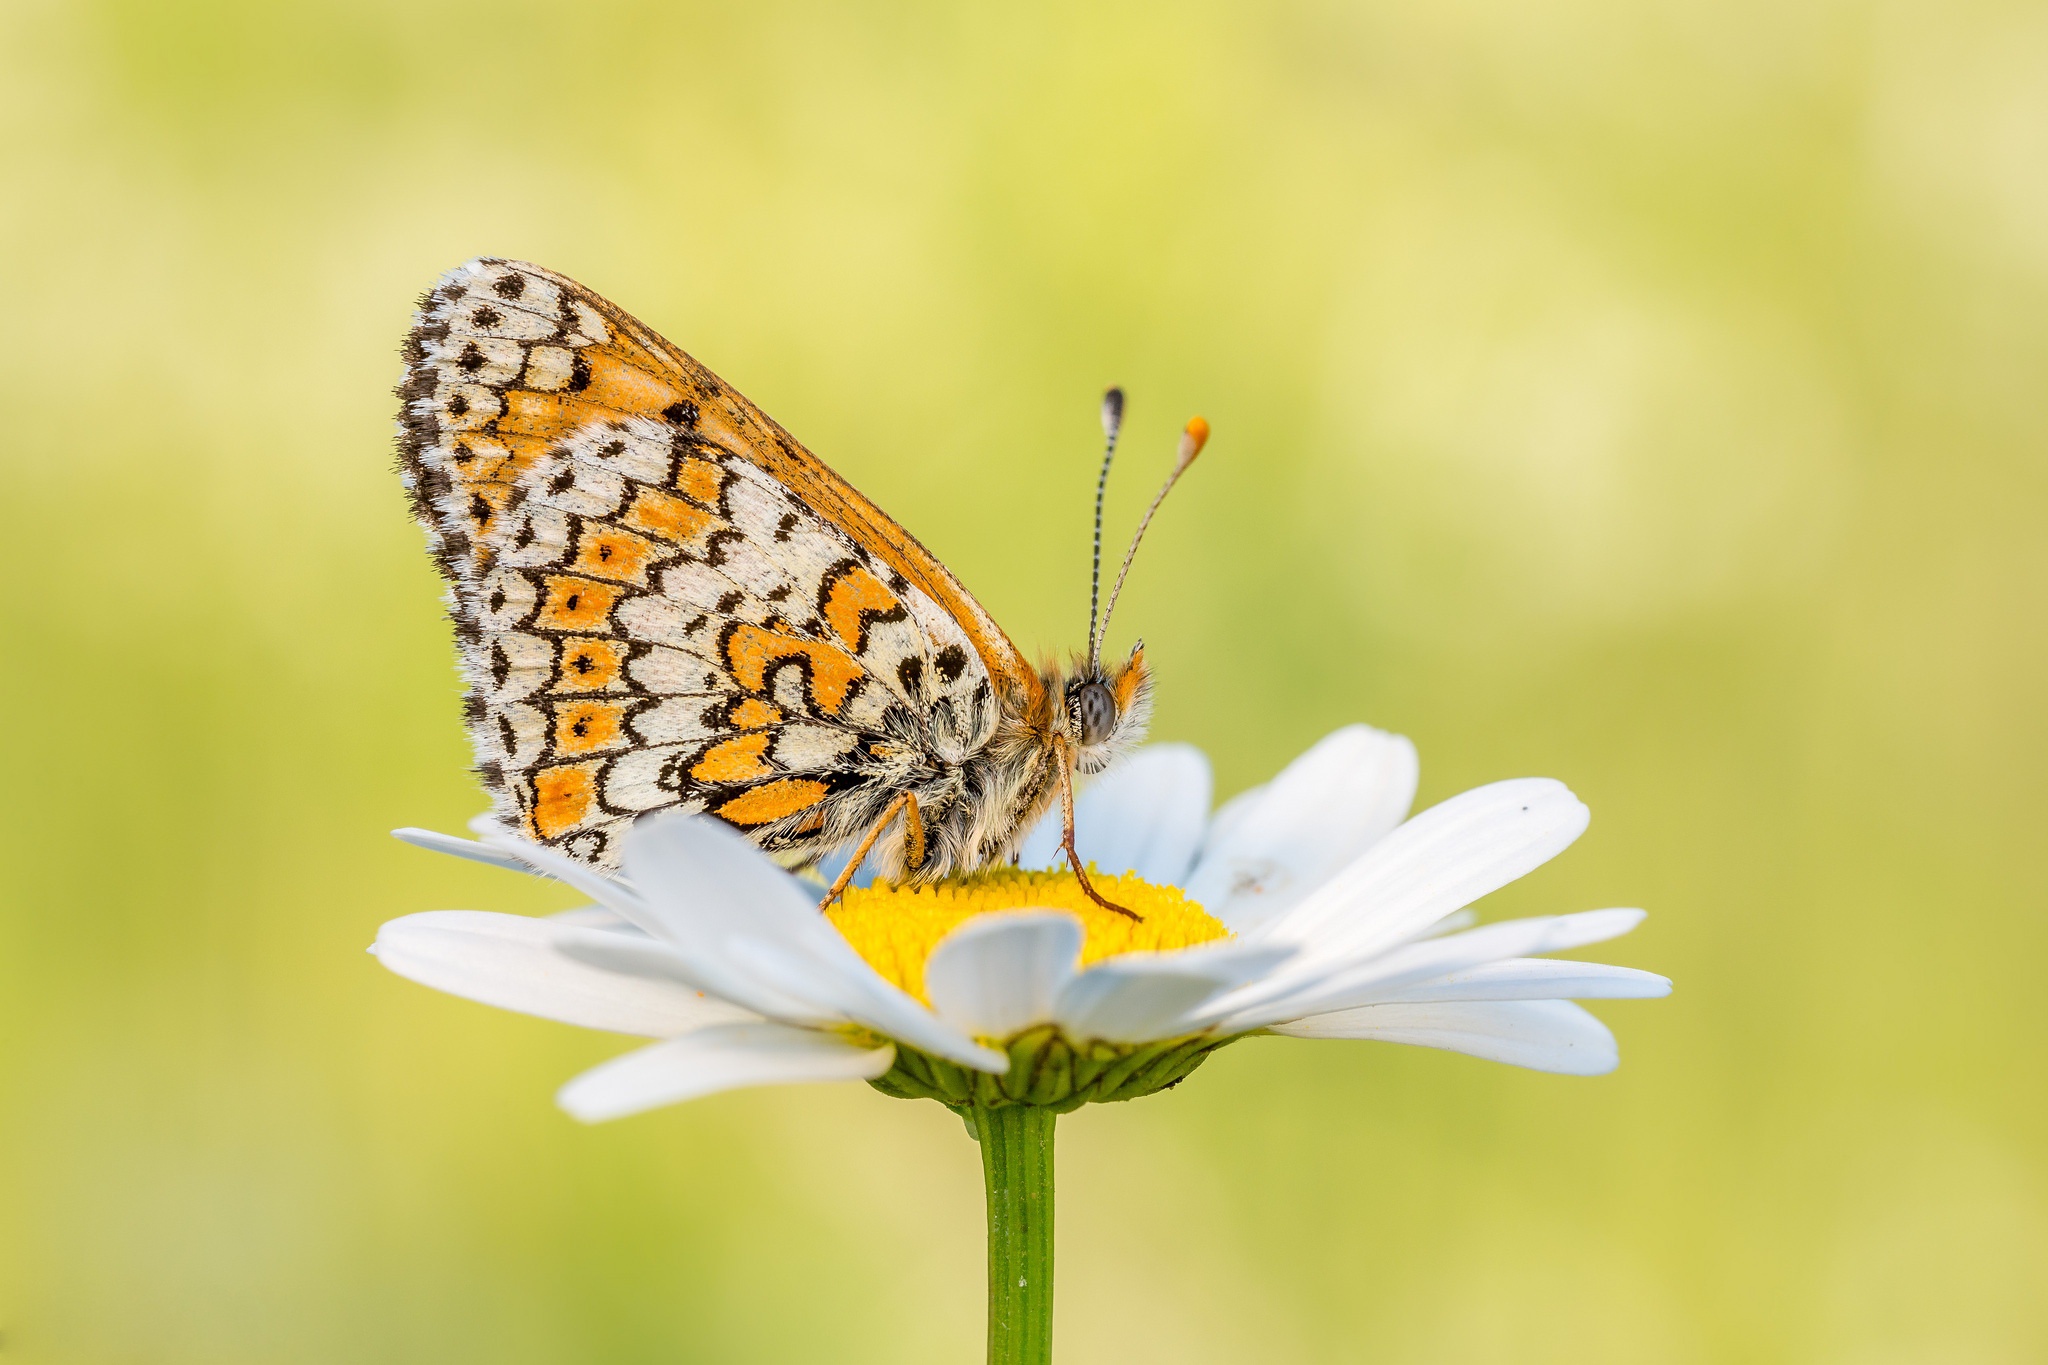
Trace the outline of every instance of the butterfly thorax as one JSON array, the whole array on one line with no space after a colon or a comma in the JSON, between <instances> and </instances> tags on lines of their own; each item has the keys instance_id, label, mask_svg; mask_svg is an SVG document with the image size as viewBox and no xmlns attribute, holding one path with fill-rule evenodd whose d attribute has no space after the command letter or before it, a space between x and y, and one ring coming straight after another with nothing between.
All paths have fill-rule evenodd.
<instances>
[{"instance_id":1,"label":"butterfly thorax","mask_svg":"<svg viewBox=\"0 0 2048 1365\"><path fill-rule=\"evenodd\" d=\"M925 858L915 870L906 865L906 833L901 821L893 823L869 857L882 877L917 884L1012 861L1025 838L1057 801L1062 744L1080 776L1097 774L1143 738L1151 707L1151 679L1140 644L1124 663L1109 671L1078 657L1069 670L1050 663L1038 670L1040 686L1029 693L1004 692L996 725L985 747L954 768L933 773L909 789L917 798L925 829Z\"/></svg>"}]
</instances>

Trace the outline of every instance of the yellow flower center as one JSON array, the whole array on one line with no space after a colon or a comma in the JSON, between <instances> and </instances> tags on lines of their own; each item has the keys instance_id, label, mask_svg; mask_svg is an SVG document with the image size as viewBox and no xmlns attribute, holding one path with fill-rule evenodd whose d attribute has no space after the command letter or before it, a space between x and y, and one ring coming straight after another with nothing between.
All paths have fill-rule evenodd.
<instances>
[{"instance_id":1,"label":"yellow flower center","mask_svg":"<svg viewBox=\"0 0 2048 1365\"><path fill-rule=\"evenodd\" d=\"M988 913L1029 908L1068 911L1078 918L1083 928L1082 967L1124 953L1181 949L1228 937L1229 931L1177 888L1151 884L1129 874L1112 877L1091 874L1091 882L1105 898L1138 914L1137 921L1098 906L1086 896L1073 873L997 868L926 886L895 886L879 881L869 888L851 888L825 914L847 941L878 973L928 1005L923 979L926 961L939 942L968 919Z\"/></svg>"}]
</instances>

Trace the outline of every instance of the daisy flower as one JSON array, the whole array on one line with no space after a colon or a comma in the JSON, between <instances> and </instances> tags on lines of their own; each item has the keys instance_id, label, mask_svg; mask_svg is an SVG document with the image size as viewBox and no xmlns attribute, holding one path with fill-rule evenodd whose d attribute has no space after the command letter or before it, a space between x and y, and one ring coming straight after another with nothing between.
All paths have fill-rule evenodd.
<instances>
[{"instance_id":1,"label":"daisy flower","mask_svg":"<svg viewBox=\"0 0 2048 1365\"><path fill-rule=\"evenodd\" d=\"M397 833L413 844L562 880L595 903L548 919L468 910L417 913L384 924L372 950L391 971L446 992L558 1021L659 1040L574 1077L557 1096L570 1115L594 1122L747 1085L862 1080L892 1096L935 1099L960 1113L982 1144L991 1205L991 1360L1044 1359L1049 1347L1052 1122L1081 1103L1134 1099L1180 1082L1218 1048L1254 1034L1396 1042L1446 1049L1539 1070L1590 1076L1618 1064L1613 1034L1573 1000L1667 995L1666 978L1636 969L1543 957L1625 934L1644 918L1640 909L1604 909L1473 925L1470 904L1555 857L1587 827L1588 809L1553 779L1516 779L1469 790L1409 819L1418 761L1407 739L1356 725L1329 735L1270 780L1210 813L1210 768L1198 749L1166 743L1141 749L1082 793L1075 812L1079 847L1107 898L1138 913L1136 922L1097 907L1057 861L1057 813L1025 840L1017 864L918 887L858 883L821 915L817 885L789 873L727 826L695 816L644 818L626 837L621 877L609 877L482 821L477 842L414 829Z\"/></svg>"},{"instance_id":2,"label":"daisy flower","mask_svg":"<svg viewBox=\"0 0 2048 1365\"><path fill-rule=\"evenodd\" d=\"M1644 917L1638 909L1605 909L1464 928L1469 904L1556 856L1586 828L1588 811L1561 783L1539 778L1492 783L1404 820L1416 786L1416 752L1406 739L1355 725L1327 737L1268 782L1209 814L1209 765L1194 747L1162 743L1140 750L1080 796L1075 817L1081 854L1104 875L1108 896L1142 915L1136 923L1096 907L1056 862L1056 816L1026 839L1018 868L991 870L924 888L858 885L821 917L815 890L720 824L695 817L654 817L632 831L622 877L612 879L480 821L480 843L409 828L397 835L421 846L561 879L598 904L545 919L477 911L415 913L384 925L372 950L391 971L457 995L567 1023L664 1040L577 1077L558 1096L571 1115L597 1121L745 1085L857 1079L962 1105L1025 1102L1070 1108L1090 1100L1127 1099L1176 1081L1216 1047L1251 1033L1390 1041L1444 1048L1539 1070L1594 1075L1617 1065L1613 1034L1572 999L1666 995L1667 979L1634 969L1536 957L1625 934Z\"/></svg>"}]
</instances>

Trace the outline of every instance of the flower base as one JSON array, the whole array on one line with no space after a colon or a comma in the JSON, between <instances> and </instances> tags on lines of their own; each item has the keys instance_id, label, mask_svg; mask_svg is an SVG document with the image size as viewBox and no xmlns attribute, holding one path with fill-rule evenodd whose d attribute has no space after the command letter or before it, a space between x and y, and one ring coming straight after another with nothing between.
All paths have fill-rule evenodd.
<instances>
[{"instance_id":1,"label":"flower base","mask_svg":"<svg viewBox=\"0 0 2048 1365\"><path fill-rule=\"evenodd\" d=\"M1001 1045L1010 1057L1010 1069L1001 1076L973 1070L899 1044L891 1070L868 1082L881 1092L898 1098L935 1100L957 1111L974 1128L973 1110L1026 1106L1064 1114L1085 1104L1131 1100L1171 1087L1193 1072L1212 1052L1241 1036L1200 1035L1137 1045L1100 1041L1078 1044L1068 1041L1054 1025L1042 1025L1023 1032Z\"/></svg>"}]
</instances>

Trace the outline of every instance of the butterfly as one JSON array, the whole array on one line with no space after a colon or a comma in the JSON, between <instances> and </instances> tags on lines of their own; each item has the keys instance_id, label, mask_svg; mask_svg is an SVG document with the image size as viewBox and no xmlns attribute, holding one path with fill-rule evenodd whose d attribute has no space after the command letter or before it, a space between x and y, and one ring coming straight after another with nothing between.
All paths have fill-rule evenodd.
<instances>
[{"instance_id":1,"label":"butterfly","mask_svg":"<svg viewBox=\"0 0 2048 1365\"><path fill-rule=\"evenodd\" d=\"M422 298L402 354L400 471L448 590L478 771L502 821L601 870L617 868L623 832L642 814L672 809L717 817L793 868L852 848L827 903L867 858L890 879L918 883L1012 859L1025 833L1060 800L1066 853L1088 894L1100 902L1073 847L1073 779L1100 771L1144 734L1153 686L1141 643L1113 667L1099 659L1110 612L1097 619L1103 493L1121 419L1121 391L1105 397L1088 653L1035 669L979 603L927 549L727 383L618 307L566 277L523 262L484 257L453 270ZM1199 417L1183 432L1178 463L1141 522L1130 550L1208 435ZM1112 612L1131 562L1128 553L1108 603Z\"/></svg>"}]
</instances>

